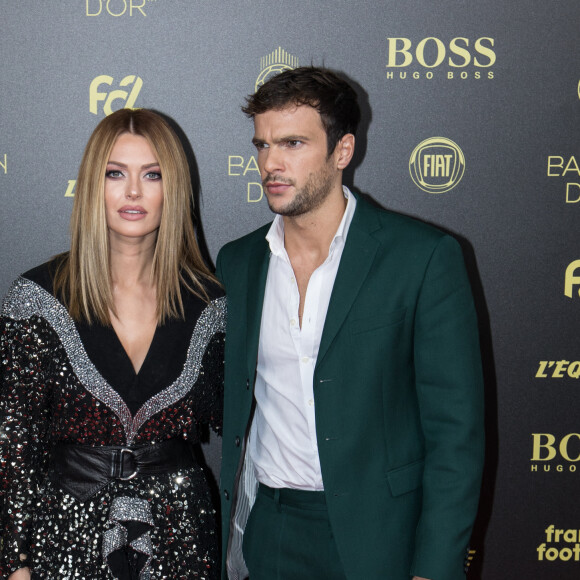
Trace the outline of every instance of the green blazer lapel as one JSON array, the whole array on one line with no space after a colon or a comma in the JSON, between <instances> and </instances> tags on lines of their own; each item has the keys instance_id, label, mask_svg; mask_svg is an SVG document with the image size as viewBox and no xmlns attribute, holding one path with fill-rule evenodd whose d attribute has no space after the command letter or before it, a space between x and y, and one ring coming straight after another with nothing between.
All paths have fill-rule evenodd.
<instances>
[{"instance_id":1,"label":"green blazer lapel","mask_svg":"<svg viewBox=\"0 0 580 580\"><path fill-rule=\"evenodd\" d=\"M270 255L269 246L265 239L260 239L250 250L250 259L248 267L247 292L247 360L249 376L253 377L256 368L260 328L263 303Z\"/></svg>"},{"instance_id":2,"label":"green blazer lapel","mask_svg":"<svg viewBox=\"0 0 580 580\"><path fill-rule=\"evenodd\" d=\"M322 361L334 339L344 322L371 268L380 243L370 234L381 227L372 207L358 196L356 209L348 232L346 242L332 292L321 339L317 360L317 365Z\"/></svg>"}]
</instances>

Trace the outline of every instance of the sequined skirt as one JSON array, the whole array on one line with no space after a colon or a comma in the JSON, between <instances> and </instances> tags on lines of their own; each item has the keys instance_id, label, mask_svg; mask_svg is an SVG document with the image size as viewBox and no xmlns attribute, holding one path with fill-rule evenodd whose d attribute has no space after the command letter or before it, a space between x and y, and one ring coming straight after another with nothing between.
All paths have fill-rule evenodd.
<instances>
[{"instance_id":1,"label":"sequined skirt","mask_svg":"<svg viewBox=\"0 0 580 580\"><path fill-rule=\"evenodd\" d=\"M139 477L129 481L116 480L86 502L81 502L49 481L34 511L33 534L31 549L33 565L33 580L113 580L149 580L165 578L180 580L203 578L219 579L220 575L215 511L211 501L207 481L201 467L196 466L169 474Z\"/></svg>"}]
</instances>

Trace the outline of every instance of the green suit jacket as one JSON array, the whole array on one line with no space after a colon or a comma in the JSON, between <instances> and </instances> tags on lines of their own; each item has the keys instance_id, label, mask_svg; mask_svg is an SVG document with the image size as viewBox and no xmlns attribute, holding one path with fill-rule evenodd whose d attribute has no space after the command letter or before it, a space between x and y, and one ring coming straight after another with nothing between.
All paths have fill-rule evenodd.
<instances>
[{"instance_id":1,"label":"green suit jacket","mask_svg":"<svg viewBox=\"0 0 580 580\"><path fill-rule=\"evenodd\" d=\"M465 556L477 507L484 453L483 388L476 315L460 247L453 238L428 225L394 213L378 209L359 197L333 289L314 373L315 412L318 447L329 516L342 564L349 580L407 580L412 574L436 580L459 580L464 578ZM237 497L245 441L251 417L262 305L270 253L265 237L269 226L264 227L224 247L219 253L217 274L225 285L228 301L226 347L224 423L221 486L224 558L228 547L232 507Z\"/></svg>"}]
</instances>

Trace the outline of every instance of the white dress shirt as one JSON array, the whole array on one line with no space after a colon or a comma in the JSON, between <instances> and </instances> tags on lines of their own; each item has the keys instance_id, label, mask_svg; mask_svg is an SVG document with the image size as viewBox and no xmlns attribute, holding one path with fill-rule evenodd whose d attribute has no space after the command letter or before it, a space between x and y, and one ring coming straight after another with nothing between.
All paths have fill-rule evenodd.
<instances>
[{"instance_id":1,"label":"white dress shirt","mask_svg":"<svg viewBox=\"0 0 580 580\"><path fill-rule=\"evenodd\" d=\"M284 245L284 224L282 216L276 216L266 237L271 251L262 313L255 389L256 407L250 434L248 451L255 467L258 481L274 488L284 487L307 490L323 490L316 434L313 385L313 375L329 302L350 224L355 210L356 200L348 188L342 187L347 203L343 217L329 248L328 258L313 273L309 281L304 303L302 327L299 323L300 295L292 267Z\"/></svg>"}]
</instances>

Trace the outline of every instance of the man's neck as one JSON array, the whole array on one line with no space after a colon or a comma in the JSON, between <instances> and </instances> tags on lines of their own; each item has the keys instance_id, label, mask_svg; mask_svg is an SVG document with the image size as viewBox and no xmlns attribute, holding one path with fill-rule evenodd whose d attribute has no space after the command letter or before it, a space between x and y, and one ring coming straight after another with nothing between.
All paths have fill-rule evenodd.
<instances>
[{"instance_id":1,"label":"man's neck","mask_svg":"<svg viewBox=\"0 0 580 580\"><path fill-rule=\"evenodd\" d=\"M321 263L326 259L332 241L343 217L347 204L347 200L344 196L341 185L340 191L331 193L322 205L312 211L302 215L293 217L283 217L284 223L284 245L290 259L292 261L293 256L310 256L313 261Z\"/></svg>"}]
</instances>

